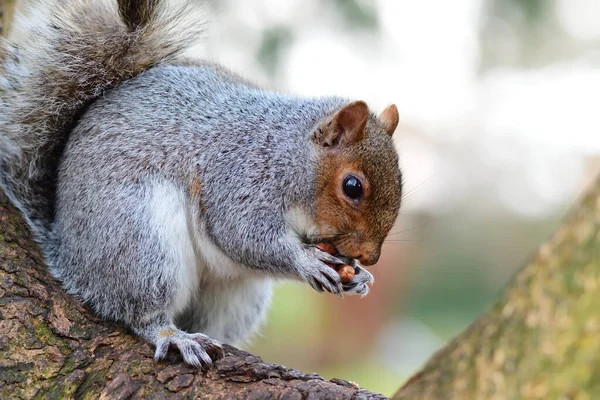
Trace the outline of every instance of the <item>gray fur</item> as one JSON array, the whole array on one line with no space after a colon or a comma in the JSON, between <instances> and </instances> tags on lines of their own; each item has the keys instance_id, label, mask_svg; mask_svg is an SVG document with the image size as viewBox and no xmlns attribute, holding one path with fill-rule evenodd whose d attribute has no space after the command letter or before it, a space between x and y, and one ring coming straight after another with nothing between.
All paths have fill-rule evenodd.
<instances>
[{"instance_id":1,"label":"gray fur","mask_svg":"<svg viewBox=\"0 0 600 400\"><path fill-rule=\"evenodd\" d=\"M179 54L197 41L203 29L202 21L194 20L196 6L192 0L183 3L177 8L170 8L155 1L138 1L138 8L153 10L145 12L146 19L142 19L131 5L123 6L129 1L63 0L37 0L26 16L18 17L14 25L20 31L8 41L1 42L0 85L0 172L0 186L25 216L43 250L53 217L56 168L62 149L72 125L86 105L106 91L156 65L175 59ZM129 20L141 21L136 30L129 30ZM118 15L118 6L131 13Z\"/></svg>"},{"instance_id":2,"label":"gray fur","mask_svg":"<svg viewBox=\"0 0 600 400\"><path fill-rule=\"evenodd\" d=\"M221 272L222 266L204 268L194 295L189 298L198 305L184 312L192 321L179 316L180 325L219 335L220 340L235 341L245 338L246 331L254 331L257 317L262 316L269 296L264 277L275 276L301 279L322 269L334 281L338 274L308 253L288 234L283 212L293 207L302 207L312 215L314 163L316 152L309 138L314 124L346 102L340 99L299 99L266 92L224 78L209 66L160 66L124 83L94 103L71 134L62 158L59 172L55 229L58 256L52 264L54 274L64 282L67 290L94 306L101 315L136 326L138 318L161 306L168 308L170 301L180 289L176 277L165 273L175 271L168 249L160 248L161 241L148 210L153 186L168 184L185 199L183 206L190 215L190 229L196 237L204 234L240 272ZM186 192L194 177L201 181L201 196L193 203ZM241 314L235 321L223 322L212 315L222 309L230 317ZM153 275L151 269L165 266L161 276ZM243 301L234 301L242 290L248 293ZM98 243L104 244L93 252L87 251ZM229 330L210 325L214 321L215 325L229 325ZM230 286L240 287L235 292L227 293Z\"/></svg>"},{"instance_id":3,"label":"gray fur","mask_svg":"<svg viewBox=\"0 0 600 400\"><path fill-rule=\"evenodd\" d=\"M121 22L116 11L102 2L87 16L80 16L91 3L78 0L56 9L52 21L38 27L29 43L8 43L9 53L0 66L0 185L26 217L43 249L52 274L60 280L68 292L92 306L100 316L125 323L140 336L156 345L156 359L164 357L170 343L178 347L186 362L196 366L210 361L208 350L220 348L216 340L237 343L256 331L271 299L270 279L279 277L297 279L336 294L366 294L372 276L362 268L351 286L344 287L335 271L322 262L341 261L304 243L305 236L313 232L316 165L320 149L310 140L317 125L349 101L338 98L303 99L260 90L215 65L175 61L175 55L189 44L200 23L178 24L164 15L179 15L153 11L162 4L149 0L148 11L136 10L132 1L121 1ZM105 57L113 52L118 60L107 63ZM33 54L43 47L47 55ZM52 23L65 29L55 31Z\"/></svg>"}]
</instances>

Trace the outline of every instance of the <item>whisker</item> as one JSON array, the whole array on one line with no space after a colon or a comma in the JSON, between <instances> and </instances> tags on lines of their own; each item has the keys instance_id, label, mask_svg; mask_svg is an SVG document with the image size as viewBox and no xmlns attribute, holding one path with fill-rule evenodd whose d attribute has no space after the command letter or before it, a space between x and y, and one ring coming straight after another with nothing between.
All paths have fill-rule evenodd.
<instances>
[{"instance_id":1,"label":"whisker","mask_svg":"<svg viewBox=\"0 0 600 400\"><path fill-rule=\"evenodd\" d=\"M408 232L425 227L425 226L429 225L435 221L432 219L422 224L403 230L392 232L387 235L390 236Z\"/></svg>"},{"instance_id":2,"label":"whisker","mask_svg":"<svg viewBox=\"0 0 600 400\"><path fill-rule=\"evenodd\" d=\"M321 235L309 235L305 236L306 239L310 241L328 240L333 241L337 241L342 239L348 236L348 234L343 233L341 234Z\"/></svg>"},{"instance_id":3,"label":"whisker","mask_svg":"<svg viewBox=\"0 0 600 400\"><path fill-rule=\"evenodd\" d=\"M321 239L340 238L344 236L346 236L346 234L334 234L330 235L309 235L305 236L308 238L319 239Z\"/></svg>"},{"instance_id":4,"label":"whisker","mask_svg":"<svg viewBox=\"0 0 600 400\"><path fill-rule=\"evenodd\" d=\"M402 203L411 197L420 189L427 183L429 183L435 176L435 174L427 178L416 185L407 192L402 193L401 199Z\"/></svg>"}]
</instances>

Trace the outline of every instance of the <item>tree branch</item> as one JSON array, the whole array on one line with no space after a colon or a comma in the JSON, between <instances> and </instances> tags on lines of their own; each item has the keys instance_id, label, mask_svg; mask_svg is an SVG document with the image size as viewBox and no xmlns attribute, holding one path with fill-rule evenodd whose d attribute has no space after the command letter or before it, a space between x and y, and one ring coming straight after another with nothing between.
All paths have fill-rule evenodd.
<instances>
[{"instance_id":1,"label":"tree branch","mask_svg":"<svg viewBox=\"0 0 600 400\"><path fill-rule=\"evenodd\" d=\"M542 246L527 266L518 273L495 306L431 358L423 368L395 395L394 399L493 399L518 399L600 398L600 385L598 379L600 372L600 179L587 193L572 211L570 216L552 238Z\"/></svg>"}]
</instances>

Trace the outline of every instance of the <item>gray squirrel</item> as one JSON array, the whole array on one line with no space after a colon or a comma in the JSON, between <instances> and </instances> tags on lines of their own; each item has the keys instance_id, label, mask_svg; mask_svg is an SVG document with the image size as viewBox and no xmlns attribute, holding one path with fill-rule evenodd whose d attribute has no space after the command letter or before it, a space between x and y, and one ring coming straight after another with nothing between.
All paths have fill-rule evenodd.
<instances>
[{"instance_id":1,"label":"gray squirrel","mask_svg":"<svg viewBox=\"0 0 600 400\"><path fill-rule=\"evenodd\" d=\"M374 277L361 266L377 263L383 242L398 215L402 190L402 179L392 135L398 125L398 111L392 104L376 117L364 102L335 97L304 98L263 90L220 66L187 57L184 53L201 37L204 25L194 0L169 4L164 0L64 0L39 2L13 24L17 30L0 45L0 186L27 221L51 272L71 295L92 307L102 318L120 322L156 347L155 360L164 359L170 346L178 348L185 362L195 366L207 365L222 353L221 342L237 344L257 331L270 302L272 280L282 278L304 281L319 292L366 295ZM352 263L356 272L351 282L344 285L332 265ZM339 255L328 254L314 245L323 241L334 245Z\"/></svg>"}]
</instances>

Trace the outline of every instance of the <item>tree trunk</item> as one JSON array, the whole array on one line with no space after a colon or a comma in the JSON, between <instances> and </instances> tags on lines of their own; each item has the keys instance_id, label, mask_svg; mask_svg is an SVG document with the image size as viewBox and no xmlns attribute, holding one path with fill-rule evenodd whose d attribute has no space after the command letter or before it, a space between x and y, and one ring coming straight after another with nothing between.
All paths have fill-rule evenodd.
<instances>
[{"instance_id":1,"label":"tree trunk","mask_svg":"<svg viewBox=\"0 0 600 400\"><path fill-rule=\"evenodd\" d=\"M232 398L255 399L384 399L385 397L360 389L345 381L335 379L327 381L316 375L306 375L296 370L265 362L250 354L226 345L226 355L205 372L183 365L178 354L170 354L165 362L153 362L153 348L130 334L118 325L99 320L87 309L64 293L57 282L50 277L40 258L37 247L31 240L27 229L17 212L0 191L0 323L0 399L27 398L99 398L104 399L135 398L192 398L213 399Z\"/></svg>"},{"instance_id":2,"label":"tree trunk","mask_svg":"<svg viewBox=\"0 0 600 400\"><path fill-rule=\"evenodd\" d=\"M593 399L600 398L600 179L580 201L564 224L515 277L495 306L429 360L421 371L407 382L393 399Z\"/></svg>"}]
</instances>

